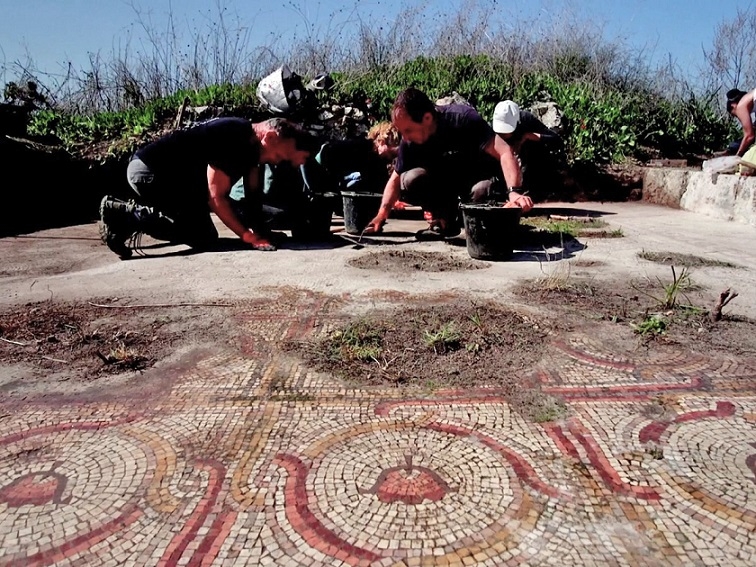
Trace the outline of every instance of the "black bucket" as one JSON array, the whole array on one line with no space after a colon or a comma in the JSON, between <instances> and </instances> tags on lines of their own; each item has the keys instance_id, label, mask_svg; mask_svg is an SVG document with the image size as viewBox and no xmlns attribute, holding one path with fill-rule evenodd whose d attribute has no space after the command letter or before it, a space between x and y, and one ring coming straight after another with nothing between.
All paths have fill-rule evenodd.
<instances>
[{"instance_id":1,"label":"black bucket","mask_svg":"<svg viewBox=\"0 0 756 567\"><path fill-rule=\"evenodd\" d=\"M382 198L381 194L372 193L342 192L344 224L346 232L353 235L360 234L371 220L378 214Z\"/></svg>"},{"instance_id":2,"label":"black bucket","mask_svg":"<svg viewBox=\"0 0 756 567\"><path fill-rule=\"evenodd\" d=\"M504 207L500 204L462 204L460 207L463 213L468 252L471 258L497 261L511 259L515 242L517 237L521 208L517 207Z\"/></svg>"},{"instance_id":3,"label":"black bucket","mask_svg":"<svg viewBox=\"0 0 756 567\"><path fill-rule=\"evenodd\" d=\"M334 205L332 200L339 194L331 193L315 195L307 208L307 213L300 223L296 226L292 228L292 237L298 240L305 240L318 241L327 240L331 235L331 225Z\"/></svg>"}]
</instances>

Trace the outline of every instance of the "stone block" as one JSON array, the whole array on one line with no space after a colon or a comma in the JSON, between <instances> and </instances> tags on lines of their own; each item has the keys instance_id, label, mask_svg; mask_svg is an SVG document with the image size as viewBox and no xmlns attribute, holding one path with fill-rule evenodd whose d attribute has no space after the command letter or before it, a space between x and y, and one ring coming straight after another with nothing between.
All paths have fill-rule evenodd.
<instances>
[{"instance_id":1,"label":"stone block","mask_svg":"<svg viewBox=\"0 0 756 567\"><path fill-rule=\"evenodd\" d=\"M651 168L644 168L643 175L643 200L652 203L666 206L674 208L681 208L680 201L687 188L688 178L690 171L679 169Z\"/></svg>"},{"instance_id":2,"label":"stone block","mask_svg":"<svg viewBox=\"0 0 756 567\"><path fill-rule=\"evenodd\" d=\"M643 178L643 201L691 211L717 218L739 222L756 226L756 177L746 177L733 174L713 174L708 172L670 168L645 168Z\"/></svg>"}]
</instances>

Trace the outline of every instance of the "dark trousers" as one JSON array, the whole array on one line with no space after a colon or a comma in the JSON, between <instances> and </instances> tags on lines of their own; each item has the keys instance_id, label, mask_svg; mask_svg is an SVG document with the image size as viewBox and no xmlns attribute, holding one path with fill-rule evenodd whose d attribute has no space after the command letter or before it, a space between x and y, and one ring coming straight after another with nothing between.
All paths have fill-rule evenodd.
<instances>
[{"instance_id":1,"label":"dark trousers","mask_svg":"<svg viewBox=\"0 0 756 567\"><path fill-rule=\"evenodd\" d=\"M421 168L415 168L400 174L401 191L400 200L417 205L430 212L434 219L444 219L448 224L459 225L460 221L459 206L460 202L480 202L490 200L504 200L506 195L504 182L492 174L491 168L483 168L477 171L451 173L447 170L428 170ZM489 176L481 178L485 173Z\"/></svg>"},{"instance_id":2,"label":"dark trousers","mask_svg":"<svg viewBox=\"0 0 756 567\"><path fill-rule=\"evenodd\" d=\"M567 167L563 144L560 139L552 143L528 141L522 145L518 154L522 168L523 178L523 188L535 202L547 199L556 199L564 197L564 181L563 174Z\"/></svg>"},{"instance_id":3,"label":"dark trousers","mask_svg":"<svg viewBox=\"0 0 756 567\"><path fill-rule=\"evenodd\" d=\"M127 181L137 196L137 203L153 208L153 213L140 215L140 230L157 239L186 244L196 248L207 247L217 240L218 234L210 216L207 190L203 196L201 191L186 186L179 181L167 179L153 173L145 163L137 158L131 160L127 168Z\"/></svg>"}]
</instances>

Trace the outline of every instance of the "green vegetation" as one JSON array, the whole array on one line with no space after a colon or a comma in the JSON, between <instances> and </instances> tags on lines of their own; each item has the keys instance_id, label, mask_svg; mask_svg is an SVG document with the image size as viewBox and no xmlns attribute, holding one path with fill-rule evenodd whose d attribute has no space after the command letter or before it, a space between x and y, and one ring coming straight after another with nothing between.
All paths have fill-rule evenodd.
<instances>
[{"instance_id":1,"label":"green vegetation","mask_svg":"<svg viewBox=\"0 0 756 567\"><path fill-rule=\"evenodd\" d=\"M610 225L601 219L592 219L588 221L572 220L553 220L547 217L541 216L539 216L521 218L521 224L533 227L546 232L557 234L568 235L574 238L596 230L605 228Z\"/></svg>"},{"instance_id":2,"label":"green vegetation","mask_svg":"<svg viewBox=\"0 0 756 567\"><path fill-rule=\"evenodd\" d=\"M661 313L646 313L638 324L630 323L634 331L644 337L649 336L654 337L664 334L670 325L687 321L698 319L706 313L705 309L693 305L686 295L686 291L693 291L697 286L693 283L688 268L683 268L678 275L675 266L671 266L672 276L672 282L665 282L657 278L657 287L661 292L645 289L637 286L633 286L635 290L653 300L656 308L661 309ZM680 296L686 297L687 304L680 304Z\"/></svg>"},{"instance_id":3,"label":"green vegetation","mask_svg":"<svg viewBox=\"0 0 756 567\"><path fill-rule=\"evenodd\" d=\"M527 411L526 414L532 419L534 423L544 423L557 421L567 416L568 410L564 401L549 395L540 393L539 397L532 403L526 406Z\"/></svg>"},{"instance_id":4,"label":"green vegetation","mask_svg":"<svg viewBox=\"0 0 756 567\"><path fill-rule=\"evenodd\" d=\"M387 119L396 93L407 86L417 86L434 99L457 92L471 102L483 116L489 118L497 101L509 98L517 101L525 108L539 101L554 101L564 113L565 130L564 134L569 160L597 163L620 162L627 158L643 159L651 155L674 156L705 153L720 149L731 135L730 124L702 101L695 99L675 104L646 92L625 90L609 85L598 85L580 77L570 79L540 72L517 74L512 66L484 55L430 58L421 57L395 67L381 67L362 73L333 73L337 85L331 93L332 103L346 103L366 97L370 98L376 118ZM61 109L41 109L32 114L28 130L31 135L56 136L67 148L74 149L83 145L110 142L115 149L123 146L126 152L145 135L169 125L186 97L191 106L214 105L234 114L261 113L255 94L255 85L227 85L208 86L197 91L179 91L167 97L152 100L120 112L74 113Z\"/></svg>"},{"instance_id":5,"label":"green vegetation","mask_svg":"<svg viewBox=\"0 0 756 567\"><path fill-rule=\"evenodd\" d=\"M423 333L423 341L425 345L432 349L438 354L456 350L459 348L462 337L460 333L453 322L448 322L441 325L437 330L431 331L426 329ZM479 346L475 349L476 353L479 348Z\"/></svg>"},{"instance_id":6,"label":"green vegetation","mask_svg":"<svg viewBox=\"0 0 756 567\"><path fill-rule=\"evenodd\" d=\"M662 292L661 296L638 287L634 288L638 291L657 302L658 306L662 309L669 310L684 306L679 306L679 299L680 295L684 295L686 290L692 289L694 285L691 279L689 269L683 268L678 276L674 266L671 266L672 276L672 281L668 283L663 282L660 278L656 278Z\"/></svg>"},{"instance_id":7,"label":"green vegetation","mask_svg":"<svg viewBox=\"0 0 756 567\"><path fill-rule=\"evenodd\" d=\"M653 314L646 316L639 324L631 323L631 326L638 335L645 336L657 336L665 333L667 326L667 322L663 315L659 314Z\"/></svg>"},{"instance_id":8,"label":"green vegetation","mask_svg":"<svg viewBox=\"0 0 756 567\"><path fill-rule=\"evenodd\" d=\"M179 108L186 99L189 106L203 106L207 105L238 110L257 104L254 85L220 85L208 87L198 91L180 91L168 97L156 99L120 112L100 112L92 114L73 113L58 109L42 109L33 113L28 127L29 134L41 136L55 136L69 149L75 149L83 145L109 142L115 150L122 147L124 152L131 152L140 139L150 133L157 133L174 119Z\"/></svg>"},{"instance_id":9,"label":"green vegetation","mask_svg":"<svg viewBox=\"0 0 756 567\"><path fill-rule=\"evenodd\" d=\"M333 361L370 361L377 360L381 355L384 330L364 320L360 320L346 326L343 330L335 331L323 342L324 352L327 359Z\"/></svg>"},{"instance_id":10,"label":"green vegetation","mask_svg":"<svg viewBox=\"0 0 756 567\"><path fill-rule=\"evenodd\" d=\"M723 149L729 139L738 137L735 122L723 113L721 92L732 65L743 58L721 48L741 45L720 41L743 33L718 29L708 78L694 88L676 75L672 67L651 68L643 55L620 42L608 40L580 14L546 13L536 21L504 21L492 16L489 4L470 1L455 13L414 2L376 26L357 9L333 18L325 28L316 27L305 12L292 8L309 32L283 45L252 45L257 37L249 22L228 13L220 2L195 30L172 25L168 31L152 29L149 15L134 7L137 26L145 32L144 43L137 51L119 50L108 55L92 54L89 64L58 77L16 61L0 64L0 78L7 81L3 95L8 103L34 108L27 131L35 135L58 138L68 149L80 151L90 144L119 155L171 125L185 97L191 106L218 105L225 114L264 116L255 98L256 81L284 63L306 80L327 70L336 81L327 103L356 103L370 99L374 119L387 119L396 93L412 85L436 99L457 92L489 119L498 100L513 99L526 109L539 102L555 102L563 113L563 133L570 163L608 164L636 158L702 156Z\"/></svg>"}]
</instances>

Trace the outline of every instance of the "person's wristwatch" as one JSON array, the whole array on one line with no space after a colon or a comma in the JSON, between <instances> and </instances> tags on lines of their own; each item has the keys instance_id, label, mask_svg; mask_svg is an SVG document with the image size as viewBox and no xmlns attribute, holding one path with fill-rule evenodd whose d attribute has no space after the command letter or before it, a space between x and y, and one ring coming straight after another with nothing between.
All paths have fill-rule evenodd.
<instances>
[{"instance_id":1,"label":"person's wristwatch","mask_svg":"<svg viewBox=\"0 0 756 567\"><path fill-rule=\"evenodd\" d=\"M514 187L512 187L508 188L508 196L513 192L520 194L522 193L522 187L518 186Z\"/></svg>"}]
</instances>

